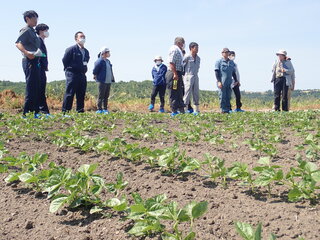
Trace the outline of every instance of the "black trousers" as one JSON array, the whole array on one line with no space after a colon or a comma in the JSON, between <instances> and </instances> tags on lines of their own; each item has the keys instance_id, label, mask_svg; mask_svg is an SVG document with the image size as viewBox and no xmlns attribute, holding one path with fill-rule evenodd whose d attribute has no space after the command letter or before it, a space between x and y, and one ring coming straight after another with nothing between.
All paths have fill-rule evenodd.
<instances>
[{"instance_id":1,"label":"black trousers","mask_svg":"<svg viewBox=\"0 0 320 240\"><path fill-rule=\"evenodd\" d=\"M241 98L240 88L238 84L237 86L234 86L233 91L235 95L236 103L236 105L237 109L241 109L242 105Z\"/></svg>"},{"instance_id":2,"label":"black trousers","mask_svg":"<svg viewBox=\"0 0 320 240\"><path fill-rule=\"evenodd\" d=\"M97 105L98 110L107 110L108 108L108 100L110 95L111 83L105 83L99 82L98 85L99 91Z\"/></svg>"},{"instance_id":3,"label":"black trousers","mask_svg":"<svg viewBox=\"0 0 320 240\"><path fill-rule=\"evenodd\" d=\"M47 82L46 71L44 69L40 68L40 78L39 95L39 108L40 112L44 113L45 114L49 114L49 110L46 99L46 86Z\"/></svg>"},{"instance_id":4,"label":"black trousers","mask_svg":"<svg viewBox=\"0 0 320 240\"><path fill-rule=\"evenodd\" d=\"M154 105L155 105L155 100L157 95L159 94L160 102L160 108L164 108L165 103L165 99L166 85L159 85L155 86L154 84L152 91L151 98L151 104Z\"/></svg>"},{"instance_id":5,"label":"black trousers","mask_svg":"<svg viewBox=\"0 0 320 240\"><path fill-rule=\"evenodd\" d=\"M27 58L23 58L22 63L23 70L25 74L26 83L25 100L23 112L24 115L29 112L39 113L39 95L40 75L40 71L39 58L36 58L31 60Z\"/></svg>"},{"instance_id":6,"label":"black trousers","mask_svg":"<svg viewBox=\"0 0 320 240\"><path fill-rule=\"evenodd\" d=\"M276 78L274 82L274 107L276 111L280 111L280 101L282 98L282 110L284 111L288 111L288 86L286 86L286 78L284 77L279 77L281 78Z\"/></svg>"},{"instance_id":7,"label":"black trousers","mask_svg":"<svg viewBox=\"0 0 320 240\"><path fill-rule=\"evenodd\" d=\"M76 95L76 111L80 113L80 112L84 112L84 103L87 84L86 74L82 73L75 73L68 71L67 70L65 74L66 76L66 90L62 107L62 111L65 112L70 111L72 108L73 103L74 95Z\"/></svg>"},{"instance_id":8,"label":"black trousers","mask_svg":"<svg viewBox=\"0 0 320 240\"><path fill-rule=\"evenodd\" d=\"M175 91L173 88L173 72L171 71L167 71L166 76L167 87L169 91L169 97L171 110L172 112L176 112L178 110L182 113L184 113L184 103L183 99L184 93L184 87L182 75L182 72L178 71L177 70L178 77L178 81L177 88Z\"/></svg>"}]
</instances>

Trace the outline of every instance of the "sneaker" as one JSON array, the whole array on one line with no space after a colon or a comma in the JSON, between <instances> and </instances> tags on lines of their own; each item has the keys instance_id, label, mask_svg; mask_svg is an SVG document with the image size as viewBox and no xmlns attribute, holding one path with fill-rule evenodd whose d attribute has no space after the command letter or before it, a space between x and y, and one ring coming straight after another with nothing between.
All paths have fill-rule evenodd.
<instances>
[{"instance_id":1,"label":"sneaker","mask_svg":"<svg viewBox=\"0 0 320 240\"><path fill-rule=\"evenodd\" d=\"M189 109L185 112L189 114L194 113L194 110L193 109Z\"/></svg>"},{"instance_id":2,"label":"sneaker","mask_svg":"<svg viewBox=\"0 0 320 240\"><path fill-rule=\"evenodd\" d=\"M38 114L34 114L34 119L40 119L41 118L41 114L37 113Z\"/></svg>"},{"instance_id":3,"label":"sneaker","mask_svg":"<svg viewBox=\"0 0 320 240\"><path fill-rule=\"evenodd\" d=\"M197 111L193 112L194 117L195 116L198 116L199 114L199 112L195 112Z\"/></svg>"},{"instance_id":4,"label":"sneaker","mask_svg":"<svg viewBox=\"0 0 320 240\"><path fill-rule=\"evenodd\" d=\"M102 110L102 113L105 114L109 114L109 111L107 110Z\"/></svg>"},{"instance_id":5,"label":"sneaker","mask_svg":"<svg viewBox=\"0 0 320 240\"><path fill-rule=\"evenodd\" d=\"M97 110L96 113L99 114L103 113L103 110Z\"/></svg>"},{"instance_id":6,"label":"sneaker","mask_svg":"<svg viewBox=\"0 0 320 240\"><path fill-rule=\"evenodd\" d=\"M160 108L159 113L165 113L165 112L164 108Z\"/></svg>"},{"instance_id":7,"label":"sneaker","mask_svg":"<svg viewBox=\"0 0 320 240\"><path fill-rule=\"evenodd\" d=\"M233 110L229 110L228 114L229 113L233 113L234 111Z\"/></svg>"},{"instance_id":8,"label":"sneaker","mask_svg":"<svg viewBox=\"0 0 320 240\"><path fill-rule=\"evenodd\" d=\"M154 107L153 103L152 105L151 103L148 108L149 111L153 111Z\"/></svg>"},{"instance_id":9,"label":"sneaker","mask_svg":"<svg viewBox=\"0 0 320 240\"><path fill-rule=\"evenodd\" d=\"M233 111L235 112L245 112L245 111L239 108L238 108Z\"/></svg>"},{"instance_id":10,"label":"sneaker","mask_svg":"<svg viewBox=\"0 0 320 240\"><path fill-rule=\"evenodd\" d=\"M173 117L179 114L179 112L173 112L169 115L172 117Z\"/></svg>"}]
</instances>

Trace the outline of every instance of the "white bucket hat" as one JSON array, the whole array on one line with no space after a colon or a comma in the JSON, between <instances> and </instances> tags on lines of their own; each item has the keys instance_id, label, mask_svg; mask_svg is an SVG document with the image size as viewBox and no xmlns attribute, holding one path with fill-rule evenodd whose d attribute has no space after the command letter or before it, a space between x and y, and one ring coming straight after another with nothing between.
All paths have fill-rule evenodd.
<instances>
[{"instance_id":1,"label":"white bucket hat","mask_svg":"<svg viewBox=\"0 0 320 240\"><path fill-rule=\"evenodd\" d=\"M154 61L159 60L163 61L162 57L160 56L156 56L154 59Z\"/></svg>"},{"instance_id":2,"label":"white bucket hat","mask_svg":"<svg viewBox=\"0 0 320 240\"><path fill-rule=\"evenodd\" d=\"M100 51L101 54L103 54L107 52L110 52L110 49L106 47L102 47Z\"/></svg>"},{"instance_id":3,"label":"white bucket hat","mask_svg":"<svg viewBox=\"0 0 320 240\"><path fill-rule=\"evenodd\" d=\"M287 51L283 50L279 50L276 54L278 57L278 55L282 55L287 56Z\"/></svg>"}]
</instances>

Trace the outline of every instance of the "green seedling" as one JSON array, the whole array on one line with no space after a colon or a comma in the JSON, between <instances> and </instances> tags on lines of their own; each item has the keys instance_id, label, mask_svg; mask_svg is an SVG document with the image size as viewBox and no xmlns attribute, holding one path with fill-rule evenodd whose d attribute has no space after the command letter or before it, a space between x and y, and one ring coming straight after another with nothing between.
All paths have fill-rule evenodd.
<instances>
[{"instance_id":1,"label":"green seedling","mask_svg":"<svg viewBox=\"0 0 320 240\"><path fill-rule=\"evenodd\" d=\"M282 183L283 179L283 172L280 168L282 167L275 165L271 165L270 158L271 157L262 157L264 158L260 158L258 162L261 166L259 166L252 169L258 174L255 180L254 179L254 184L257 186L267 186L268 190L269 196L271 196L271 192L272 184L275 183Z\"/></svg>"},{"instance_id":2,"label":"green seedling","mask_svg":"<svg viewBox=\"0 0 320 240\"><path fill-rule=\"evenodd\" d=\"M235 227L240 236L245 240L262 240L262 225L260 222L255 230L250 224L241 222L235 222ZM270 234L269 240L275 240L276 238L276 236L274 234Z\"/></svg>"}]
</instances>

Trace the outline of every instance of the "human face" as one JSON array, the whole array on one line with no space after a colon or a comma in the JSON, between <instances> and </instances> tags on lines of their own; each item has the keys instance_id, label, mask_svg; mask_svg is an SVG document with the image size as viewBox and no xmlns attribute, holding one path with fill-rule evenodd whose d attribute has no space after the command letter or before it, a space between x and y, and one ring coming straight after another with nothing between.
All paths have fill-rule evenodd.
<instances>
[{"instance_id":1,"label":"human face","mask_svg":"<svg viewBox=\"0 0 320 240\"><path fill-rule=\"evenodd\" d=\"M82 39L86 39L85 35L82 33L78 33L77 36L76 41L79 45L83 46L84 44L82 41Z\"/></svg>"},{"instance_id":2,"label":"human face","mask_svg":"<svg viewBox=\"0 0 320 240\"><path fill-rule=\"evenodd\" d=\"M198 46L193 46L195 47L191 48L191 54L194 55L198 54L199 48Z\"/></svg>"},{"instance_id":3,"label":"human face","mask_svg":"<svg viewBox=\"0 0 320 240\"><path fill-rule=\"evenodd\" d=\"M235 56L236 55L233 54L229 55L229 59L233 61L234 59L235 61Z\"/></svg>"},{"instance_id":4,"label":"human face","mask_svg":"<svg viewBox=\"0 0 320 240\"><path fill-rule=\"evenodd\" d=\"M28 26L33 27L35 27L37 25L38 19L37 17L31 17L33 18L26 17L26 21Z\"/></svg>"},{"instance_id":5,"label":"human face","mask_svg":"<svg viewBox=\"0 0 320 240\"><path fill-rule=\"evenodd\" d=\"M102 57L105 59L109 58L111 56L110 52L106 52L102 54Z\"/></svg>"},{"instance_id":6,"label":"human face","mask_svg":"<svg viewBox=\"0 0 320 240\"><path fill-rule=\"evenodd\" d=\"M229 51L224 51L223 50L222 55L224 59L228 59L229 57Z\"/></svg>"},{"instance_id":7,"label":"human face","mask_svg":"<svg viewBox=\"0 0 320 240\"><path fill-rule=\"evenodd\" d=\"M49 35L49 34L48 30L43 30L45 31L39 31L39 36L43 39L47 38Z\"/></svg>"},{"instance_id":8,"label":"human face","mask_svg":"<svg viewBox=\"0 0 320 240\"><path fill-rule=\"evenodd\" d=\"M183 50L185 47L185 43L184 42L180 42L177 44L180 49Z\"/></svg>"},{"instance_id":9,"label":"human face","mask_svg":"<svg viewBox=\"0 0 320 240\"><path fill-rule=\"evenodd\" d=\"M282 61L286 60L286 56L281 54L278 54L278 57L280 61Z\"/></svg>"}]
</instances>

